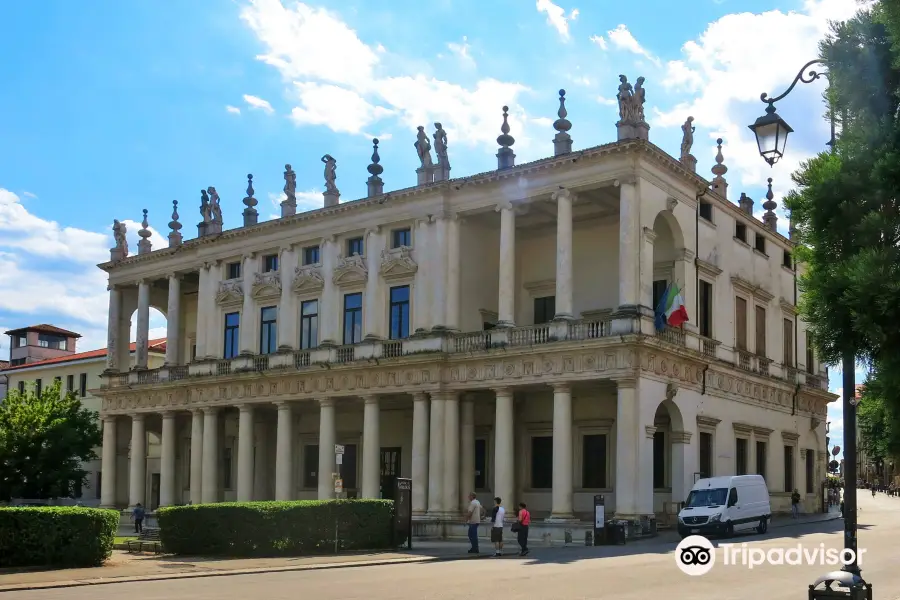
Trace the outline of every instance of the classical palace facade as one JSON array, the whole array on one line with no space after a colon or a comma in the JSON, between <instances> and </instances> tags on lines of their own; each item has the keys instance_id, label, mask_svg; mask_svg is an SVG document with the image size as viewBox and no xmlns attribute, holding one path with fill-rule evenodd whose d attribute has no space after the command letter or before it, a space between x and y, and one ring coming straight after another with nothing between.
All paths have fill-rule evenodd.
<instances>
[{"instance_id":1,"label":"classical palace facade","mask_svg":"<svg viewBox=\"0 0 900 600\"><path fill-rule=\"evenodd\" d=\"M814 510L825 469L827 378L809 348L805 324L797 318L797 288L791 241L777 232L771 197L763 223L752 216L752 200L729 201L720 151L711 182L697 175L688 139L677 160L648 141L642 108L637 119L625 113L616 142L573 152L564 109L555 125L554 156L517 166L505 117L496 171L451 180L443 130L436 132L437 163L420 137L419 186L384 194L376 144L367 198L342 203L335 184L333 159L326 154L325 208L296 214L294 172L287 166L282 218L258 223L252 184L244 201L244 227L223 231L216 189L206 191L198 238L184 241L175 217L168 248L152 250L145 219L137 256L128 256L121 224L114 225L118 242L104 268L109 274L109 361L101 396L104 425L102 505L122 507L148 501L147 482L158 473L161 505L245 500L333 498L339 478L341 494L356 497L390 496L395 477L411 477L414 515L423 519L457 519L468 493L527 503L535 515L566 523L591 513L594 494L604 495L608 513L634 519L672 511L700 476L759 472L766 476L776 509L787 509L792 488L802 491L806 510ZM681 327L656 330L653 310L669 282L680 285L690 320ZM148 311L154 306L168 318L166 366L147 370ZM137 310L137 367L126 372L127 342L133 311Z\"/></svg>"}]
</instances>

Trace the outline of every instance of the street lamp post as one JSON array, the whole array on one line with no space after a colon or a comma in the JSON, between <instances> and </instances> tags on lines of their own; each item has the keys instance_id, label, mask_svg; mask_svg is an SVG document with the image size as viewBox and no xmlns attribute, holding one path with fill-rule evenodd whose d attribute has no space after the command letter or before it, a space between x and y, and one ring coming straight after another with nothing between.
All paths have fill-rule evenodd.
<instances>
[{"instance_id":1,"label":"street lamp post","mask_svg":"<svg viewBox=\"0 0 900 600\"><path fill-rule=\"evenodd\" d=\"M871 586L862 579L857 559L857 468L856 459L857 441L856 437L855 353L851 348L843 352L843 396L845 488L844 499L844 554L853 559L839 571L825 575L810 587L810 598L814 598L814 587L823 582L828 590L833 583L848 588L850 598L871 598ZM767 93L762 93L759 99L767 105L765 112L749 129L754 132L761 157L771 166L783 157L788 135L794 130L777 114L774 104L787 96L799 82L810 83L824 76L828 78L828 72L811 69L805 73L806 69L814 65L828 66L825 60L815 59L804 65L787 90L776 98L769 98ZM831 139L827 144L833 153L835 149L835 121L833 105L829 112Z\"/></svg>"}]
</instances>

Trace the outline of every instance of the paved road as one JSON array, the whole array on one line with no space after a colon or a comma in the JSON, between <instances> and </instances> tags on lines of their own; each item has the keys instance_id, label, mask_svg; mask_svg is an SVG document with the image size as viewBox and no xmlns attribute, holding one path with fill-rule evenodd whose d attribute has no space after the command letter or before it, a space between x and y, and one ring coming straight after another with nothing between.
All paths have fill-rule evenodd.
<instances>
[{"instance_id":1,"label":"paved road","mask_svg":"<svg viewBox=\"0 0 900 600\"><path fill-rule=\"evenodd\" d=\"M250 597L268 600L295 600L299 597L324 599L408 600L489 598L493 599L547 599L614 598L621 600L714 598L718 600L798 600L807 598L807 585L831 568L817 565L745 567L723 566L719 554L713 571L701 577L689 577L676 569L672 543L650 542L615 548L573 548L550 552L535 552L536 558L506 558L327 570L120 584L12 593L1 600L243 600ZM860 494L860 546L867 550L862 560L863 576L874 584L874 596L879 600L900 600L900 553L897 542L900 537L900 499ZM730 541L766 549L795 547L800 542L806 547L841 548L842 521L774 530L770 536L743 536Z\"/></svg>"}]
</instances>

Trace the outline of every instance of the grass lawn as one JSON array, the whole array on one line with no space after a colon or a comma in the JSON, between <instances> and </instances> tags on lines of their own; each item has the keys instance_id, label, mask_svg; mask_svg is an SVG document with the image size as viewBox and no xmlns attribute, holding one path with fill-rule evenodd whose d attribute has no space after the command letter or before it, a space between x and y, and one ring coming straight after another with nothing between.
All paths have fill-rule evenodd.
<instances>
[{"instance_id":1,"label":"grass lawn","mask_svg":"<svg viewBox=\"0 0 900 600\"><path fill-rule=\"evenodd\" d=\"M114 542L114 544L123 544L128 541L131 540L136 540L138 536L116 536Z\"/></svg>"}]
</instances>

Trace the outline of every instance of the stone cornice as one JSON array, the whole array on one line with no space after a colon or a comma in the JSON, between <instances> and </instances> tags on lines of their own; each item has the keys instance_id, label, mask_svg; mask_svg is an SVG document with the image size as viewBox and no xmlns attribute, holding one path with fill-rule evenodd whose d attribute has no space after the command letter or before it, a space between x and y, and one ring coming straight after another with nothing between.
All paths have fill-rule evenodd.
<instances>
[{"instance_id":1,"label":"stone cornice","mask_svg":"<svg viewBox=\"0 0 900 600\"><path fill-rule=\"evenodd\" d=\"M749 436L752 432L752 426L748 424L743 423L733 422L732 424L735 434L741 434Z\"/></svg>"},{"instance_id":2,"label":"stone cornice","mask_svg":"<svg viewBox=\"0 0 900 600\"><path fill-rule=\"evenodd\" d=\"M722 269L712 263L703 260L698 258L696 261L696 266L698 271L702 274L712 278L716 278L723 272Z\"/></svg>"},{"instance_id":3,"label":"stone cornice","mask_svg":"<svg viewBox=\"0 0 900 600\"><path fill-rule=\"evenodd\" d=\"M797 442L799 439L799 434L795 432L781 431L781 436L784 442Z\"/></svg>"},{"instance_id":4,"label":"stone cornice","mask_svg":"<svg viewBox=\"0 0 900 600\"><path fill-rule=\"evenodd\" d=\"M702 415L698 415L696 418L698 427L715 428L721 421L721 419L716 418Z\"/></svg>"},{"instance_id":5,"label":"stone cornice","mask_svg":"<svg viewBox=\"0 0 900 600\"><path fill-rule=\"evenodd\" d=\"M780 303L782 310L785 313L793 316L797 316L798 312L797 307L792 303L788 301L784 298L780 298Z\"/></svg>"},{"instance_id":6,"label":"stone cornice","mask_svg":"<svg viewBox=\"0 0 900 600\"><path fill-rule=\"evenodd\" d=\"M754 426L753 431L756 437L764 438L768 438L773 431L772 429L758 426Z\"/></svg>"},{"instance_id":7,"label":"stone cornice","mask_svg":"<svg viewBox=\"0 0 900 600\"><path fill-rule=\"evenodd\" d=\"M734 274L731 278L732 287L737 290L742 292L752 297L757 300L767 304L774 299L774 295L760 287L741 277Z\"/></svg>"}]
</instances>

